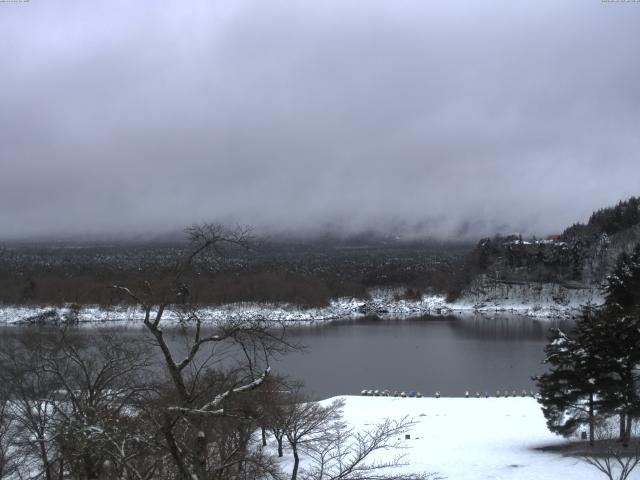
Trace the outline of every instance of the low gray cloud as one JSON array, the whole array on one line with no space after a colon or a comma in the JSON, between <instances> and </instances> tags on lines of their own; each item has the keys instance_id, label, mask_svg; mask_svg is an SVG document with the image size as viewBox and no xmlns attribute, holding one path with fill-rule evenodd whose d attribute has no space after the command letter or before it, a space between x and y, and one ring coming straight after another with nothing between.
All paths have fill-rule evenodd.
<instances>
[{"instance_id":1,"label":"low gray cloud","mask_svg":"<svg viewBox=\"0 0 640 480\"><path fill-rule=\"evenodd\" d=\"M351 230L398 227L431 235L475 237L509 229L545 235L586 217L592 210L640 192L640 104L638 46L640 39L640 4L576 0L453 2L409 1L372 2L340 0L317 2L264 1L96 2L31 0L25 3L0 3L0 58L0 238L86 234L125 234L171 230L199 220L235 221L256 225L259 229L311 231L331 225Z\"/></svg>"}]
</instances>

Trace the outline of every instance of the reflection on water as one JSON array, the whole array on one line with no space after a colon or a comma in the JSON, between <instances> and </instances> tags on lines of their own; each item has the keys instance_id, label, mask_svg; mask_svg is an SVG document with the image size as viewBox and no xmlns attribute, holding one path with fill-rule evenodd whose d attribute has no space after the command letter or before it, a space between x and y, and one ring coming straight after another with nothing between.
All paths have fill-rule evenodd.
<instances>
[{"instance_id":1,"label":"reflection on water","mask_svg":"<svg viewBox=\"0 0 640 480\"><path fill-rule=\"evenodd\" d=\"M520 340L547 341L550 328L561 328L566 329L571 328L571 322L554 320L538 320L520 316L506 315L491 317L479 315L470 316L466 317L461 317L455 318L451 325L456 330L458 334L480 339L484 341L499 340Z\"/></svg>"}]
</instances>

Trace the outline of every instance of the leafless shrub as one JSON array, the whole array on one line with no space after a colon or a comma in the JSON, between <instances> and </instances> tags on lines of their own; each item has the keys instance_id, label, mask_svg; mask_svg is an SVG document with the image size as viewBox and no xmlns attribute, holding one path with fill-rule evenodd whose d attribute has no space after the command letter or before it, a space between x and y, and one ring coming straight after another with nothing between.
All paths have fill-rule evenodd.
<instances>
[{"instance_id":1,"label":"leafless shrub","mask_svg":"<svg viewBox=\"0 0 640 480\"><path fill-rule=\"evenodd\" d=\"M371 428L363 431L348 428L341 422L334 422L331 428L314 442L310 442L306 447L311 459L311 466L305 470L303 476L303 480L395 480L426 479L435 480L440 477L433 473L397 473L398 467L407 466L405 454L399 453L388 460L379 460L375 459L376 454L385 451L398 451L404 448L399 438L411 429L415 424L411 419L405 417L397 421L387 419Z\"/></svg>"},{"instance_id":2,"label":"leafless shrub","mask_svg":"<svg viewBox=\"0 0 640 480\"><path fill-rule=\"evenodd\" d=\"M626 447L616 441L617 433L613 427L606 423L599 426L596 430L596 436L597 442L590 453L583 455L583 460L594 467L610 480L627 480L640 462L640 446L636 440Z\"/></svg>"}]
</instances>

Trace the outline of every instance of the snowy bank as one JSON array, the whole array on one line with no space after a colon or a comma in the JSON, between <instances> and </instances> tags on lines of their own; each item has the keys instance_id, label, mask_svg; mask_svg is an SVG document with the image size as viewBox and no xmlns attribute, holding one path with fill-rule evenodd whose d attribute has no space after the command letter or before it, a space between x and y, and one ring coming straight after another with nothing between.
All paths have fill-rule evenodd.
<instances>
[{"instance_id":1,"label":"snowy bank","mask_svg":"<svg viewBox=\"0 0 640 480\"><path fill-rule=\"evenodd\" d=\"M576 284L495 281L484 275L479 275L463 293L460 299L449 306L454 309L471 309L477 312L513 312L525 316L540 318L567 318L574 317L580 313L582 307L589 304L594 305L602 304L604 300L602 289L596 285L588 286Z\"/></svg>"},{"instance_id":2,"label":"snowy bank","mask_svg":"<svg viewBox=\"0 0 640 480\"><path fill-rule=\"evenodd\" d=\"M238 303L201 308L202 318L212 324L225 320L246 321L261 319L275 323L311 324L346 318L353 318L374 315L384 318L403 318L427 315L483 314L487 315L507 313L536 318L571 318L577 315L583 305L603 302L601 297L594 289L571 289L555 284L528 284L516 285L500 283L488 285L475 284L456 302L447 302L444 296L427 295L415 300L401 299L405 289L374 289L369 292L369 299L343 298L333 299L327 307L303 308L296 305L284 303ZM55 323L73 317L80 323L126 322L138 321L144 317L142 311L134 308L118 306L110 308L94 306L84 306L77 312L73 312L70 307L0 305L0 324L24 324ZM176 323L180 318L177 312L167 308L163 319Z\"/></svg>"},{"instance_id":3,"label":"snowy bank","mask_svg":"<svg viewBox=\"0 0 640 480\"><path fill-rule=\"evenodd\" d=\"M400 468L405 472L437 472L440 476L457 480L497 479L536 480L558 479L571 480L600 479L602 474L582 460L536 450L540 447L567 443L564 439L548 431L539 405L534 398L402 398L345 396L344 419L355 428L366 428L387 418L399 420L407 415L417 422L410 432L410 439L400 439L407 455L406 459L409 465ZM330 403L334 398L322 402Z\"/></svg>"}]
</instances>

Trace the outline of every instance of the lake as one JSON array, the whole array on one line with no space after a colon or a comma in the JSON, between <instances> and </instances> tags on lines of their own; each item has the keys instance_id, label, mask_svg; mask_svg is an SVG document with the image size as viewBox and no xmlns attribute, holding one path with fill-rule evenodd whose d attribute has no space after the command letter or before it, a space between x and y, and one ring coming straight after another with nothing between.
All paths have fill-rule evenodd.
<instances>
[{"instance_id":1,"label":"lake","mask_svg":"<svg viewBox=\"0 0 640 480\"><path fill-rule=\"evenodd\" d=\"M309 347L306 353L291 353L273 364L274 370L304 380L307 390L320 397L358 393L363 389L417 390L426 395L434 395L437 390L444 396L463 396L465 391L495 394L496 390L530 390L535 388L531 376L544 372L544 351L550 327L569 326L555 321L509 316L490 317L474 315L462 317L427 317L385 320L374 318L339 321L320 326L290 329L292 339Z\"/></svg>"}]
</instances>

